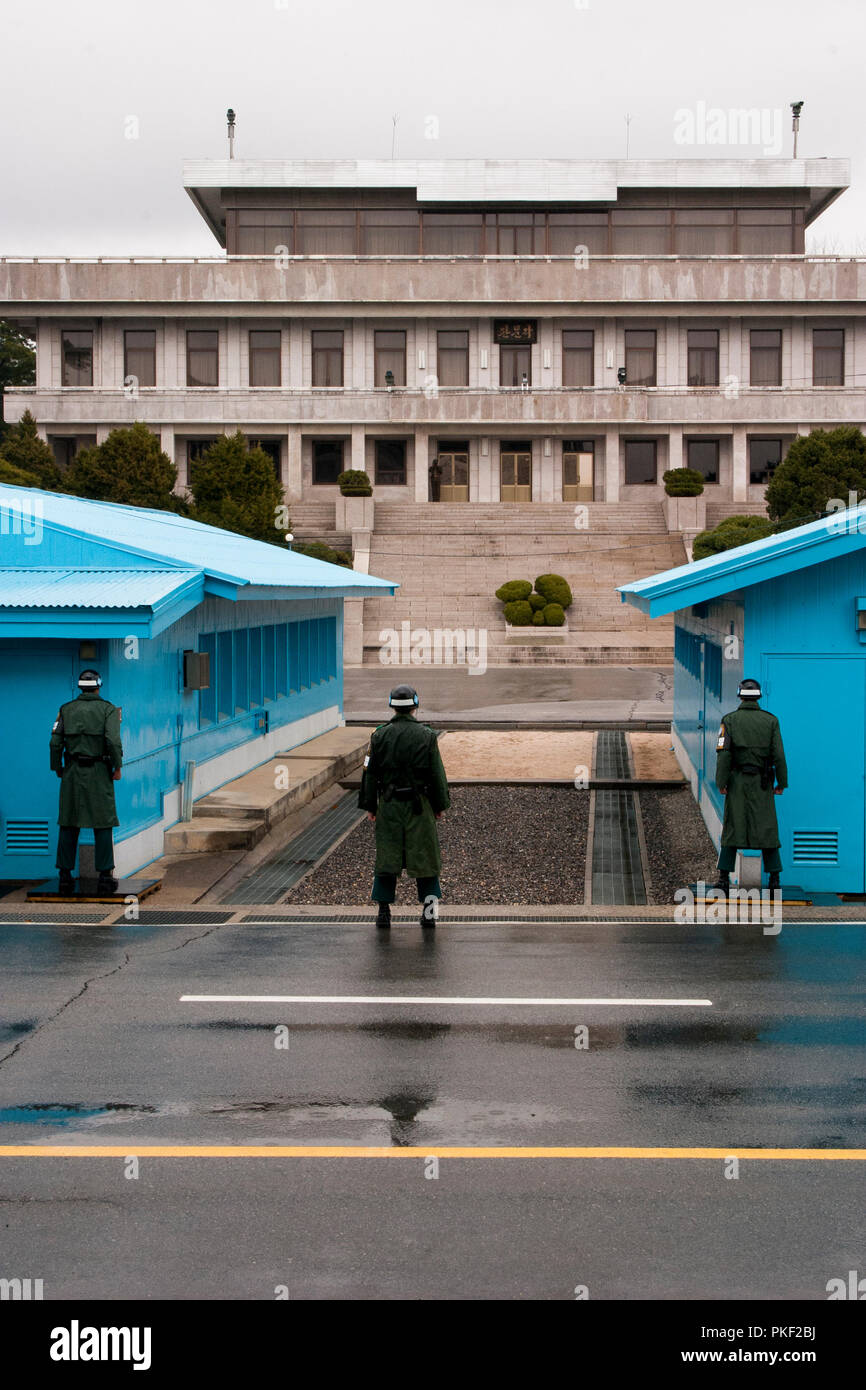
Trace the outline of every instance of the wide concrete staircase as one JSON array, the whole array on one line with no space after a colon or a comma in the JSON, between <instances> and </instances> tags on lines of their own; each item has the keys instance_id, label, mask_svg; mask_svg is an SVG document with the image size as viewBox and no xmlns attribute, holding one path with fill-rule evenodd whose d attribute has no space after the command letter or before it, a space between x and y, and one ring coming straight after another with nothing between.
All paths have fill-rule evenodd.
<instances>
[{"instance_id":1,"label":"wide concrete staircase","mask_svg":"<svg viewBox=\"0 0 866 1390\"><path fill-rule=\"evenodd\" d=\"M377 504L369 572L401 583L395 597L364 601L364 661L379 663L383 630L397 630L407 621L413 629L484 629L488 632L487 664L672 664L673 618L650 619L621 601L615 586L686 562L681 536L668 534L661 504L589 504L587 529L576 529L574 504ZM574 597L566 631L553 629L529 630L535 640L520 641L517 633L507 636L501 607L493 592L506 580L523 578L531 581L544 572L560 573L569 581Z\"/></svg>"}]
</instances>

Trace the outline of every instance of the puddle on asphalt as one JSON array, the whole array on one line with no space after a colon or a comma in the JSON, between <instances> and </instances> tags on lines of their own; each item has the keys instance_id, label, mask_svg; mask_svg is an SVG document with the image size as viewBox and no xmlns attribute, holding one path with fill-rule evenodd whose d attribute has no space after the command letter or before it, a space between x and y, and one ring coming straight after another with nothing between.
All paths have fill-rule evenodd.
<instances>
[{"instance_id":1,"label":"puddle on asphalt","mask_svg":"<svg viewBox=\"0 0 866 1390\"><path fill-rule=\"evenodd\" d=\"M64 1105L49 1103L36 1103L27 1105L0 1109L0 1124L37 1124L56 1127L67 1127L73 1123L134 1115L157 1113L157 1107L146 1105L137 1105L121 1103L110 1103L98 1106L87 1106L83 1104Z\"/></svg>"}]
</instances>

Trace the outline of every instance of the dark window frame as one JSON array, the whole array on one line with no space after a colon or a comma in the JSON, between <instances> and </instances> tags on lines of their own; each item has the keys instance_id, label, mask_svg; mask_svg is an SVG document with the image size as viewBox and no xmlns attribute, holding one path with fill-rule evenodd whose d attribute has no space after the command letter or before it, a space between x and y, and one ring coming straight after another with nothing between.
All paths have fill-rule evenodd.
<instances>
[{"instance_id":1,"label":"dark window frame","mask_svg":"<svg viewBox=\"0 0 866 1390\"><path fill-rule=\"evenodd\" d=\"M61 386L76 389L85 389L94 385L95 339L94 329L61 329ZM86 373L90 380L80 381L72 381L67 378L73 367L71 359L75 354L82 354L89 359ZM89 339L88 344L72 344L69 340L76 336ZM75 369L80 375L82 368L80 364Z\"/></svg>"},{"instance_id":2,"label":"dark window frame","mask_svg":"<svg viewBox=\"0 0 866 1390\"><path fill-rule=\"evenodd\" d=\"M685 440L686 450L686 466L700 472L708 485L717 485L719 481L720 469L720 439L695 436ZM704 467L697 466L692 460L692 449L713 445L714 462L713 467L707 472Z\"/></svg>"},{"instance_id":3,"label":"dark window frame","mask_svg":"<svg viewBox=\"0 0 866 1390\"><path fill-rule=\"evenodd\" d=\"M436 365L436 373L439 385L447 389L457 387L469 387L469 369L470 337L469 330L443 329L437 330L436 349L437 358ZM458 374L466 378L458 382L443 382L442 375L443 358L451 368L459 358L462 364L462 371ZM448 335L459 336L465 340L465 345L460 347L452 346L443 347L442 339Z\"/></svg>"},{"instance_id":4,"label":"dark window frame","mask_svg":"<svg viewBox=\"0 0 866 1390\"><path fill-rule=\"evenodd\" d=\"M311 334L311 386L317 389L341 389L344 385L345 357L345 331L341 329L312 329ZM339 337L339 346L335 343L325 345L316 341L326 336ZM339 372L334 371L338 359ZM338 376L339 380L330 380L331 376ZM319 380L322 375L329 380Z\"/></svg>"},{"instance_id":5,"label":"dark window frame","mask_svg":"<svg viewBox=\"0 0 866 1390\"><path fill-rule=\"evenodd\" d=\"M718 387L720 380L720 337L719 330L711 329L687 329L687 380L689 387L697 388ZM696 344L691 341L700 334L714 337L714 344ZM708 358L713 363L709 373L704 372ZM695 377L706 377L712 378L696 380Z\"/></svg>"},{"instance_id":6,"label":"dark window frame","mask_svg":"<svg viewBox=\"0 0 866 1390\"><path fill-rule=\"evenodd\" d=\"M406 330L392 329L374 329L374 388L387 388L388 384L385 379L386 372L394 368L384 366L385 361L396 360L399 369L394 372L394 387L406 387L408 336ZM395 345L386 347L378 341L387 335L402 338L402 350Z\"/></svg>"},{"instance_id":7,"label":"dark window frame","mask_svg":"<svg viewBox=\"0 0 866 1390\"><path fill-rule=\"evenodd\" d=\"M251 388L260 389L275 389L282 386L282 331L278 329L249 329L248 334L248 383ZM276 360L276 382L262 382L254 379L256 366L260 365L263 356L272 362ZM254 345L254 338L265 336L276 337L276 346L265 347Z\"/></svg>"},{"instance_id":8,"label":"dark window frame","mask_svg":"<svg viewBox=\"0 0 866 1390\"><path fill-rule=\"evenodd\" d=\"M124 383L130 377L136 377L137 386L143 389L156 387L156 329L125 329L123 336L124 368ZM130 368L130 352L147 353L150 359L151 369L147 375L153 379L143 380L141 371L133 372ZM143 336L147 335L152 341L149 347L138 346L130 349L129 339L132 334Z\"/></svg>"},{"instance_id":9,"label":"dark window frame","mask_svg":"<svg viewBox=\"0 0 866 1390\"><path fill-rule=\"evenodd\" d=\"M845 328L812 328L812 384L816 387L843 387L845 383ZM824 360L824 354L837 354L838 369L833 375L836 379L828 379L826 370L819 375L818 369L819 360ZM828 343L818 344L817 339L819 334L832 335L838 338L839 342L835 345Z\"/></svg>"},{"instance_id":10,"label":"dark window frame","mask_svg":"<svg viewBox=\"0 0 866 1390\"><path fill-rule=\"evenodd\" d=\"M652 486L658 484L658 460L659 454L657 438L647 438L640 437L624 440L624 486ZM638 447L644 447L650 445L652 452L652 477L642 478L629 478L630 459L629 455Z\"/></svg>"},{"instance_id":11,"label":"dark window frame","mask_svg":"<svg viewBox=\"0 0 866 1390\"><path fill-rule=\"evenodd\" d=\"M624 330L624 358L626 374L626 385L632 385L644 387L653 387L657 385L658 377L658 334L656 329L634 328ZM652 335L652 372L650 380L633 380L633 373L630 367L630 355L648 352L649 344L628 343L630 338L634 339L638 334L646 336Z\"/></svg>"},{"instance_id":12,"label":"dark window frame","mask_svg":"<svg viewBox=\"0 0 866 1390\"><path fill-rule=\"evenodd\" d=\"M561 342L562 352L562 385L568 389L579 389L583 387L592 387L595 383L594 373L595 357L595 331L591 329L563 329ZM572 383L566 380L568 374L566 368L568 362L574 363L577 358L588 358L589 366L589 380L585 382ZM581 347L567 343L566 338L579 335L589 339L588 345Z\"/></svg>"},{"instance_id":13,"label":"dark window frame","mask_svg":"<svg viewBox=\"0 0 866 1390\"><path fill-rule=\"evenodd\" d=\"M219 339L220 335L218 329L198 329L194 330L186 329L186 365L187 387L194 389L212 389L219 386ZM205 354L212 357L215 370L213 381L203 382L194 382L190 379L192 374L191 359L193 352ZM206 336L215 338L215 346L206 348L200 345L194 348L191 344L191 339L196 335L202 338Z\"/></svg>"},{"instance_id":14,"label":"dark window frame","mask_svg":"<svg viewBox=\"0 0 866 1390\"><path fill-rule=\"evenodd\" d=\"M782 386L784 337L782 329L750 329L749 346L750 386L766 389ZM776 354L776 369L772 374L773 380L756 380L756 376L762 373L756 373L756 367L765 366L770 360L770 354ZM760 335L777 338L776 344L764 343L756 343L755 340Z\"/></svg>"},{"instance_id":15,"label":"dark window frame","mask_svg":"<svg viewBox=\"0 0 866 1390\"><path fill-rule=\"evenodd\" d=\"M374 461L375 483L380 486L406 486L408 477L408 441L404 438L395 438L383 437L374 440ZM380 463L380 450L386 449L393 446L400 446L402 450L402 465L392 468L387 467L383 469Z\"/></svg>"},{"instance_id":16,"label":"dark window frame","mask_svg":"<svg viewBox=\"0 0 866 1390\"><path fill-rule=\"evenodd\" d=\"M346 440L341 438L335 439L314 438L312 442L311 459L311 468L312 486L336 486L339 474L345 470L345 452ZM324 450L324 445L333 450L339 450L339 455L334 465L334 476L325 478L318 476L320 464L317 455Z\"/></svg>"}]
</instances>

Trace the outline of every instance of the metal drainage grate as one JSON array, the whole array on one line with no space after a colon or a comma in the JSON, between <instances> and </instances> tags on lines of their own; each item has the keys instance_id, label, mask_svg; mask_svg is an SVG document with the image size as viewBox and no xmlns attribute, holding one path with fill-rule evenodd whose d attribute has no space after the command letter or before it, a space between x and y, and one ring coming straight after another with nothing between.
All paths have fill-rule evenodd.
<instances>
[{"instance_id":1,"label":"metal drainage grate","mask_svg":"<svg viewBox=\"0 0 866 1390\"><path fill-rule=\"evenodd\" d=\"M206 906L198 910L186 910L172 911L168 909L141 909L137 919L140 924L194 924L207 922L217 924L227 922L234 914L230 911L208 909Z\"/></svg>"},{"instance_id":2,"label":"metal drainage grate","mask_svg":"<svg viewBox=\"0 0 866 1390\"><path fill-rule=\"evenodd\" d=\"M221 901L237 904L276 903L319 861L344 833L364 816L357 806L357 791L346 793L334 807L315 819L310 825L224 897Z\"/></svg>"},{"instance_id":3,"label":"metal drainage grate","mask_svg":"<svg viewBox=\"0 0 866 1390\"><path fill-rule=\"evenodd\" d=\"M631 779L628 750L624 731L618 730L600 730L597 735L596 748L596 762L594 776L599 779Z\"/></svg>"},{"instance_id":4,"label":"metal drainage grate","mask_svg":"<svg viewBox=\"0 0 866 1390\"><path fill-rule=\"evenodd\" d=\"M534 917L493 914L489 916L466 916L456 907L442 912L438 923L443 926L458 925L483 925L496 924L530 926L539 925L581 926L628 922L671 925L668 919L654 915L640 914L593 916L591 907L585 917ZM244 924L257 925L281 924L310 926L327 925L352 925L371 926L376 919L372 908L368 914L339 914L315 917L268 914L252 914L241 919ZM420 913L409 916L392 914L393 925L417 925Z\"/></svg>"},{"instance_id":5,"label":"metal drainage grate","mask_svg":"<svg viewBox=\"0 0 866 1390\"><path fill-rule=\"evenodd\" d=\"M7 915L0 910L0 925L17 925L63 923L78 923L88 925L98 925L108 920L108 913L97 917L92 912L86 913L70 911L60 912L38 912L32 911L19 916Z\"/></svg>"},{"instance_id":6,"label":"metal drainage grate","mask_svg":"<svg viewBox=\"0 0 866 1390\"><path fill-rule=\"evenodd\" d=\"M647 900L642 868L637 827L637 813L633 792L598 790L595 794L595 815L593 829L592 885L592 904L645 904Z\"/></svg>"}]
</instances>

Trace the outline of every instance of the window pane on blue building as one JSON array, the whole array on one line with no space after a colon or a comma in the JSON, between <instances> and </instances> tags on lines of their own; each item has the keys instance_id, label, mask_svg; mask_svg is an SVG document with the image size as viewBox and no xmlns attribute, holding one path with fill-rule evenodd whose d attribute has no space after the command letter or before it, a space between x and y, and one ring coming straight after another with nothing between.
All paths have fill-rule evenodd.
<instances>
[{"instance_id":1,"label":"window pane on blue building","mask_svg":"<svg viewBox=\"0 0 866 1390\"><path fill-rule=\"evenodd\" d=\"M249 683L249 634L247 629L235 630L233 636L234 654L234 705L235 713L245 712L249 707L250 702Z\"/></svg>"},{"instance_id":2,"label":"window pane on blue building","mask_svg":"<svg viewBox=\"0 0 866 1390\"><path fill-rule=\"evenodd\" d=\"M289 687L291 694L300 691L300 655L299 639L300 623L294 622L288 625L289 655Z\"/></svg>"},{"instance_id":3,"label":"window pane on blue building","mask_svg":"<svg viewBox=\"0 0 866 1390\"><path fill-rule=\"evenodd\" d=\"M722 692L722 648L715 643L707 641L705 647L705 682L707 691L713 695L717 700L721 700Z\"/></svg>"},{"instance_id":4,"label":"window pane on blue building","mask_svg":"<svg viewBox=\"0 0 866 1390\"><path fill-rule=\"evenodd\" d=\"M259 626L249 630L249 687L250 701L252 705L260 705L262 701L262 673L261 669L262 657L262 630Z\"/></svg>"},{"instance_id":5,"label":"window pane on blue building","mask_svg":"<svg viewBox=\"0 0 866 1390\"><path fill-rule=\"evenodd\" d=\"M216 721L216 635L211 633L201 635L198 649L210 656L210 687L199 691L199 723L212 723Z\"/></svg>"},{"instance_id":6,"label":"window pane on blue building","mask_svg":"<svg viewBox=\"0 0 866 1390\"><path fill-rule=\"evenodd\" d=\"M276 693L278 699L287 696L289 692L288 663L288 625L283 623L276 626Z\"/></svg>"},{"instance_id":7,"label":"window pane on blue building","mask_svg":"<svg viewBox=\"0 0 866 1390\"><path fill-rule=\"evenodd\" d=\"M299 623L299 689L307 689L310 685L309 634L309 621Z\"/></svg>"},{"instance_id":8,"label":"window pane on blue building","mask_svg":"<svg viewBox=\"0 0 866 1390\"><path fill-rule=\"evenodd\" d=\"M275 630L273 625L262 628L262 679L263 683L262 692L264 702L271 701L275 698Z\"/></svg>"},{"instance_id":9,"label":"window pane on blue building","mask_svg":"<svg viewBox=\"0 0 866 1390\"><path fill-rule=\"evenodd\" d=\"M218 719L230 718L234 713L233 668L233 633L225 632L217 635L217 703Z\"/></svg>"}]
</instances>

